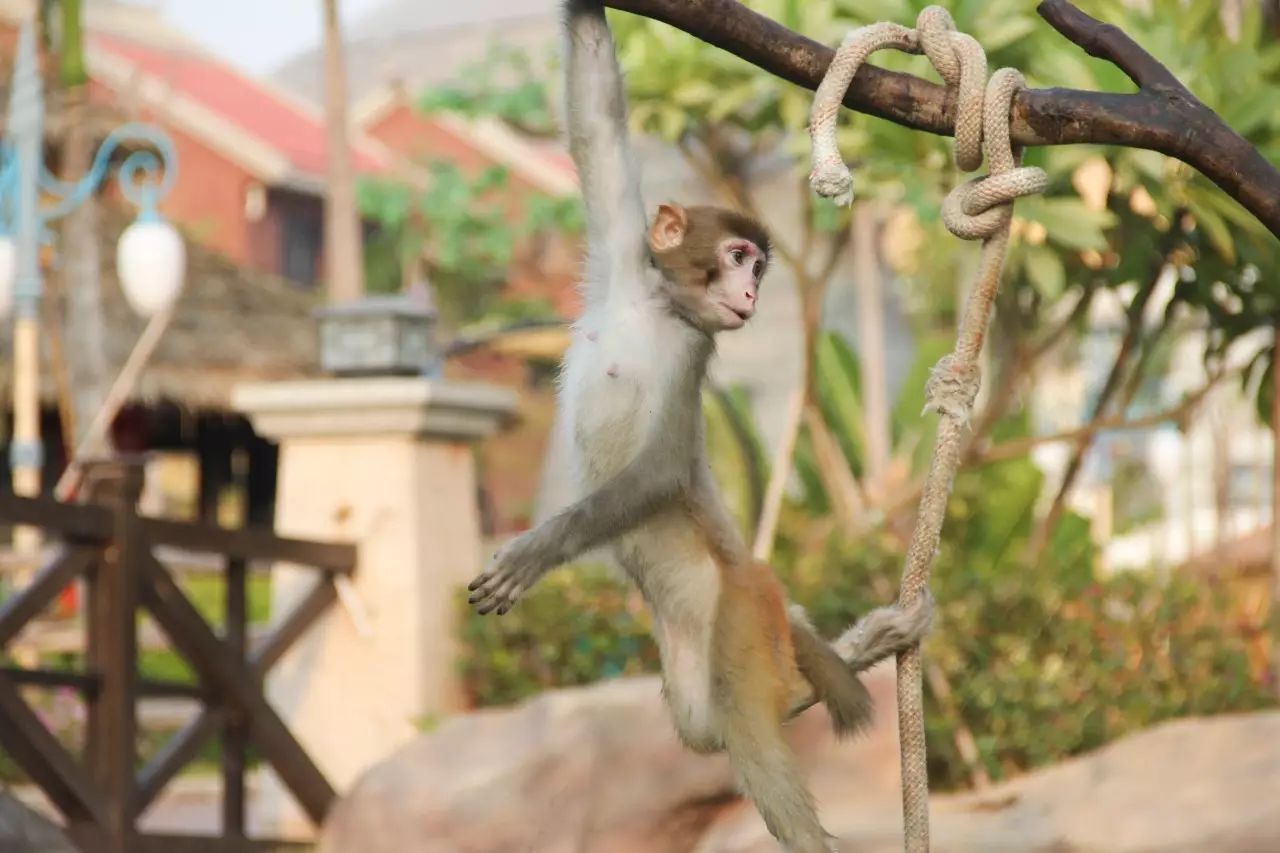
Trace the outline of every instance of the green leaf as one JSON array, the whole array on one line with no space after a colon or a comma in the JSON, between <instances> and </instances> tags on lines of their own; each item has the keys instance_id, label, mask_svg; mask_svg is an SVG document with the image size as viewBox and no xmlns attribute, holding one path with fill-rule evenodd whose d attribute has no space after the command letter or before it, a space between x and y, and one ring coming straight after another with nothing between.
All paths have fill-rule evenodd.
<instances>
[{"instance_id":1,"label":"green leaf","mask_svg":"<svg viewBox=\"0 0 1280 853\"><path fill-rule=\"evenodd\" d=\"M1055 300L1062 296L1066 285L1066 273L1064 264L1058 254L1044 246L1029 246L1025 248L1024 266L1028 277L1041 295L1048 299Z\"/></svg>"},{"instance_id":2,"label":"green leaf","mask_svg":"<svg viewBox=\"0 0 1280 853\"><path fill-rule=\"evenodd\" d=\"M1030 221L1038 222L1045 227L1050 241L1060 246L1078 250L1091 249L1100 250L1106 248L1107 242L1104 231L1116 222L1114 214L1107 210L1091 210L1079 198L1042 198L1032 197L1018 202L1015 208L1016 214Z\"/></svg>"},{"instance_id":3,"label":"green leaf","mask_svg":"<svg viewBox=\"0 0 1280 853\"><path fill-rule=\"evenodd\" d=\"M1214 210L1207 206L1201 205L1196 208L1194 215L1197 226L1203 228L1215 250L1230 263L1235 261L1235 248L1230 229L1223 218Z\"/></svg>"}]
</instances>

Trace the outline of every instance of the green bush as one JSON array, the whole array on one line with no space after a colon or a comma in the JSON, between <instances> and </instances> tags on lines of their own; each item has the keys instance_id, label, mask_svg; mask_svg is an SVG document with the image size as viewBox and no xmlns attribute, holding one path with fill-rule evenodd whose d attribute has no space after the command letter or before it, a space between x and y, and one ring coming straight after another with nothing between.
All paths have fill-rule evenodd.
<instances>
[{"instance_id":1,"label":"green bush","mask_svg":"<svg viewBox=\"0 0 1280 853\"><path fill-rule=\"evenodd\" d=\"M512 611L502 616L478 616L467 604L463 593L457 605L463 609L460 665L466 687L475 705L483 706L513 703L546 688L586 684L607 677L658 671L658 654L650 633L649 616L638 593L600 566L580 566L558 570L544 578Z\"/></svg>"},{"instance_id":2,"label":"green bush","mask_svg":"<svg viewBox=\"0 0 1280 853\"><path fill-rule=\"evenodd\" d=\"M962 722L974 733L984 765L993 778L1056 761L1170 717L1255 709L1274 701L1248 670L1243 632L1235 625L1219 592L1185 578L1164 579L1148 571L1098 579L1086 523L1075 516L1064 520L1045 556L1031 566L1026 555L1035 495L1041 490L1039 471L1023 459L963 472L958 478L931 586L939 602L939 618L925 652L946 674L953 696L945 709L926 694L931 778L939 789L966 785L970 774L955 746L955 730ZM657 670L657 657L639 595L600 569L581 568L554 573L507 616L464 616L464 675L476 705L508 704L548 687L582 684L599 678ZM806 606L818 627L830 637L881 600L873 591L878 578L896 591L903 560L903 542L884 531L850 542L831 536L820 549L801 548L803 530L794 530L779 546L779 569L794 599Z\"/></svg>"},{"instance_id":3,"label":"green bush","mask_svg":"<svg viewBox=\"0 0 1280 853\"><path fill-rule=\"evenodd\" d=\"M961 721L974 733L984 767L993 778L1060 760L1168 718L1262 708L1274 700L1249 672L1244 635L1236 628L1222 595L1182 576L1163 580L1151 573L1128 573L1080 584L1072 566L1053 561L1035 567L1015 558L1004 564L1000 577L980 582L945 544L932 583L940 613L934 634L926 642L925 653L947 676L952 695L946 709L926 692L931 778L939 788L963 787L971 776L956 747L955 733ZM887 543L830 544L821 588L815 581L795 590L797 598L806 602L817 625L831 635L877 602L869 592L873 577L897 577L902 559Z\"/></svg>"}]
</instances>

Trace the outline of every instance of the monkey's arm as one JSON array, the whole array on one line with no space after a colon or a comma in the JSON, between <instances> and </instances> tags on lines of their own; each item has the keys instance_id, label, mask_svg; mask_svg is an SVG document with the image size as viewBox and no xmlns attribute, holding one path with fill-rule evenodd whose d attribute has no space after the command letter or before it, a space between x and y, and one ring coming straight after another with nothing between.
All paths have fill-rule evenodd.
<instances>
[{"instance_id":1,"label":"monkey's arm","mask_svg":"<svg viewBox=\"0 0 1280 853\"><path fill-rule=\"evenodd\" d=\"M670 452L670 448L650 446L620 472L594 492L573 504L535 528L515 538L496 555L492 568L478 576L469 586L472 594L469 600L482 613L505 613L521 595L552 569L635 528L661 508L675 502L690 486L692 463L682 454Z\"/></svg>"},{"instance_id":2,"label":"monkey's arm","mask_svg":"<svg viewBox=\"0 0 1280 853\"><path fill-rule=\"evenodd\" d=\"M635 161L628 137L626 104L614 43L599 0L567 0L565 4L566 26L566 109L570 150L577 169L586 210L587 233L593 264L626 265L637 269L591 270L587 278L588 288L604 289L610 280L635 280L645 257L646 220Z\"/></svg>"}]
</instances>

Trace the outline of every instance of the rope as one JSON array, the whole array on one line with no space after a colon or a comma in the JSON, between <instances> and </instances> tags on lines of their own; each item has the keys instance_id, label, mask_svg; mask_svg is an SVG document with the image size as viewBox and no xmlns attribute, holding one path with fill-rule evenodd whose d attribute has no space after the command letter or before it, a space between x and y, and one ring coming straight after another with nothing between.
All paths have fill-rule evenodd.
<instances>
[{"instance_id":1,"label":"rope","mask_svg":"<svg viewBox=\"0 0 1280 853\"><path fill-rule=\"evenodd\" d=\"M853 182L836 146L836 117L843 97L859 66L875 51L889 46L910 53L924 53L956 97L954 155L960 170L976 171L985 155L990 173L957 186L945 197L941 212L944 225L958 238L983 241L976 280L965 308L954 351L937 362L926 384L926 410L940 414L934 452L905 562L899 604L910 605L924 592L938 547L945 510L960 457L960 437L970 417L980 383L979 356L1005 260L1014 199L1045 190L1048 178L1040 168L1020 166L1021 150L1010 146L1009 113L1013 97L1025 84L1017 69L1000 68L987 79L987 62L981 46L969 35L957 32L948 11L932 5L919 13L916 30L882 22L855 30L845 38L815 95L810 125L814 166L809 178L812 190L841 204L851 203ZM902 770L905 849L911 853L925 853L929 848L928 789L920 652L917 646L898 657L898 705Z\"/></svg>"}]
</instances>

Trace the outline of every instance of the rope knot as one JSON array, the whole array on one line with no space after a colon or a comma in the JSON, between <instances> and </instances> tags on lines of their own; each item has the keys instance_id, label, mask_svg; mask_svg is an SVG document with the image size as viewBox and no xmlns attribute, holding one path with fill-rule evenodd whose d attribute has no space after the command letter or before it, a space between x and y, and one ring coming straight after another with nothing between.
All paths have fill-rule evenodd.
<instances>
[{"instance_id":1,"label":"rope knot","mask_svg":"<svg viewBox=\"0 0 1280 853\"><path fill-rule=\"evenodd\" d=\"M932 370L925 386L926 403L923 414L932 411L954 418L962 423L967 423L980 387L980 369L974 360L962 359L954 353L941 357Z\"/></svg>"},{"instance_id":2,"label":"rope knot","mask_svg":"<svg viewBox=\"0 0 1280 853\"><path fill-rule=\"evenodd\" d=\"M1043 191L1047 183L1047 175L1037 167L1017 167L1010 171L976 178L954 187L944 199L941 209L941 217L944 224L952 234L962 239L986 239L991 237L1007 224L1011 216L1011 204L1015 199Z\"/></svg>"}]
</instances>

